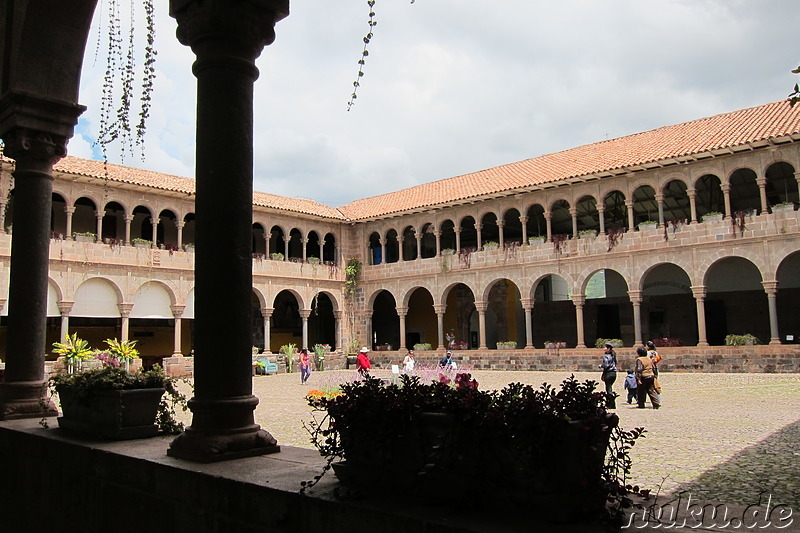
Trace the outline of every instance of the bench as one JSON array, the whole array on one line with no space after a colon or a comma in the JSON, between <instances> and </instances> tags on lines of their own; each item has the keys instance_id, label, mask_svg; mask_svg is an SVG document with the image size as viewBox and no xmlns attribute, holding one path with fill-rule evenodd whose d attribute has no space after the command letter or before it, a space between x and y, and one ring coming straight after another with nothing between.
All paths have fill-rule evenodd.
<instances>
[{"instance_id":1,"label":"bench","mask_svg":"<svg viewBox=\"0 0 800 533\"><path fill-rule=\"evenodd\" d=\"M278 374L278 366L277 362L272 361L269 356L260 356L254 358L253 362L254 370L256 375Z\"/></svg>"}]
</instances>

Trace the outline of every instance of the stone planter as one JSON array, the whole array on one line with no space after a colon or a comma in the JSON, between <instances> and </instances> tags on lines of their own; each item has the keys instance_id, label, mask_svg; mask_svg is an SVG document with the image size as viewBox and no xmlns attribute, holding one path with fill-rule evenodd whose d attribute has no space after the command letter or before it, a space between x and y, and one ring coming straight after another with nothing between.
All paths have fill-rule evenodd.
<instances>
[{"instance_id":1,"label":"stone planter","mask_svg":"<svg viewBox=\"0 0 800 533\"><path fill-rule=\"evenodd\" d=\"M484 250L482 251L493 251L498 249L500 245L496 244L484 244L482 249Z\"/></svg>"},{"instance_id":2,"label":"stone planter","mask_svg":"<svg viewBox=\"0 0 800 533\"><path fill-rule=\"evenodd\" d=\"M67 431L90 437L117 440L122 440L151 437L157 435L158 429L155 420L159 402L165 390L161 388L98 391L89 402L79 400L72 388L59 388L58 392L63 416L57 418L59 427Z\"/></svg>"},{"instance_id":3,"label":"stone planter","mask_svg":"<svg viewBox=\"0 0 800 533\"><path fill-rule=\"evenodd\" d=\"M147 249L151 248L152 244L153 243L145 242L136 242L132 245L136 248Z\"/></svg>"},{"instance_id":4,"label":"stone planter","mask_svg":"<svg viewBox=\"0 0 800 533\"><path fill-rule=\"evenodd\" d=\"M655 229L657 229L657 225L658 226L656 222L643 222L639 224L638 224L637 228L641 231L645 231Z\"/></svg>"},{"instance_id":5,"label":"stone planter","mask_svg":"<svg viewBox=\"0 0 800 533\"><path fill-rule=\"evenodd\" d=\"M545 242L545 237L541 236L536 236L538 237L530 237L528 240L528 244L532 245L536 244L540 244Z\"/></svg>"},{"instance_id":6,"label":"stone planter","mask_svg":"<svg viewBox=\"0 0 800 533\"><path fill-rule=\"evenodd\" d=\"M713 214L711 215L702 215L701 219L703 223L710 222L718 222L722 221L724 215L720 214Z\"/></svg>"},{"instance_id":7,"label":"stone planter","mask_svg":"<svg viewBox=\"0 0 800 533\"><path fill-rule=\"evenodd\" d=\"M774 214L790 212L794 211L794 205L792 204L784 204L780 205L776 205L770 208L772 213Z\"/></svg>"},{"instance_id":8,"label":"stone planter","mask_svg":"<svg viewBox=\"0 0 800 533\"><path fill-rule=\"evenodd\" d=\"M75 242L94 243L96 240L96 236L92 235L74 235L73 237Z\"/></svg>"}]
</instances>

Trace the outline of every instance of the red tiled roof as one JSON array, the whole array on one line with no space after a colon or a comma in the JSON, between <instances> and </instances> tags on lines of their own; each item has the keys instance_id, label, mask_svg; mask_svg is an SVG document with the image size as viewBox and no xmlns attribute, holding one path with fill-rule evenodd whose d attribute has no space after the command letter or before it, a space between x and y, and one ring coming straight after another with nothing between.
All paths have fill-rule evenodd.
<instances>
[{"instance_id":1,"label":"red tiled roof","mask_svg":"<svg viewBox=\"0 0 800 533\"><path fill-rule=\"evenodd\" d=\"M196 192L195 179L193 179L108 163L108 179L112 182L134 184L164 190L192 194ZM336 209L308 199L284 197L260 192L253 192L253 205L318 216L340 220L344 220L344 216ZM107 178L101 161L95 161L68 156L53 166L56 171L102 179Z\"/></svg>"},{"instance_id":2,"label":"red tiled roof","mask_svg":"<svg viewBox=\"0 0 800 533\"><path fill-rule=\"evenodd\" d=\"M800 104L792 109L786 100L696 120L619 138L608 140L471 173L428 183L395 192L357 200L338 209L352 220L359 220L501 192L595 174L743 145L762 140L800 133Z\"/></svg>"}]
</instances>

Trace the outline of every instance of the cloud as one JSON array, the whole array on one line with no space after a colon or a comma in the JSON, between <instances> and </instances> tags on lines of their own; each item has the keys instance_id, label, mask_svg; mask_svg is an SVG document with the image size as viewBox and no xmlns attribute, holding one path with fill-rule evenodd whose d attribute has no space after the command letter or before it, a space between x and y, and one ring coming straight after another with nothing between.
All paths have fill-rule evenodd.
<instances>
[{"instance_id":1,"label":"cloud","mask_svg":"<svg viewBox=\"0 0 800 533\"><path fill-rule=\"evenodd\" d=\"M377 22L356 106L345 111L367 27L368 6L364 3L306 0L293 3L291 15L276 25L277 39L257 59L260 76L255 85L254 152L255 189L276 194L305 197L336 206L364 197L598 141L784 98L796 81L789 71L799 63L797 49L784 43L800 22L800 13L779 0L749 2L742 0L609 0L605 2L506 0L492 4L447 0L377 3ZM175 22L158 3L158 75L144 167L192 176L194 172L196 81L191 72L193 53L174 39ZM82 121L86 132L98 130L103 66L85 70L81 100L91 107ZM126 164L140 165L138 158L126 158Z\"/></svg>"}]
</instances>

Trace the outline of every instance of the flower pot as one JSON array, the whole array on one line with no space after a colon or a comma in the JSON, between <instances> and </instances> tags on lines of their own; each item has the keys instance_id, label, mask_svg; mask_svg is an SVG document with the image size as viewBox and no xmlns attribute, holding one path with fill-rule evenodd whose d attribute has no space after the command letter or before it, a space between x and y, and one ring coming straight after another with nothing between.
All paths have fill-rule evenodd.
<instances>
[{"instance_id":1,"label":"flower pot","mask_svg":"<svg viewBox=\"0 0 800 533\"><path fill-rule=\"evenodd\" d=\"M58 391L63 415L58 418L59 427L67 431L87 436L115 440L122 440L151 437L156 435L158 430L155 421L158 406L165 389L159 388L97 391L89 401L79 398L74 389L59 387Z\"/></svg>"}]
</instances>

